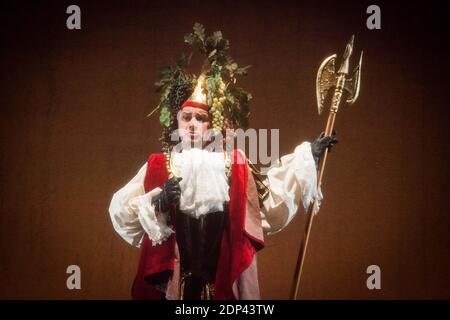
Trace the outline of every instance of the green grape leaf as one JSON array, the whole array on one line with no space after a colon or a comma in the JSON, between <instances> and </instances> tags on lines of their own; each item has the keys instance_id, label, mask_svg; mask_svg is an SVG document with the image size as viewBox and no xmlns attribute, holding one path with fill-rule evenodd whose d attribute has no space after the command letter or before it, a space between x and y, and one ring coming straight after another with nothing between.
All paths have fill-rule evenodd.
<instances>
[{"instance_id":1,"label":"green grape leaf","mask_svg":"<svg viewBox=\"0 0 450 320\"><path fill-rule=\"evenodd\" d=\"M240 75L247 75L248 73L248 69L252 66L250 65L247 66L238 68L235 70L235 74Z\"/></svg>"},{"instance_id":2,"label":"green grape leaf","mask_svg":"<svg viewBox=\"0 0 450 320\"><path fill-rule=\"evenodd\" d=\"M205 40L205 29L203 25L197 22L196 22L193 27L194 33L202 42Z\"/></svg>"},{"instance_id":3,"label":"green grape leaf","mask_svg":"<svg viewBox=\"0 0 450 320\"><path fill-rule=\"evenodd\" d=\"M160 118L160 123L165 127L169 127L170 123L170 112L168 107L166 106L165 106L161 109Z\"/></svg>"}]
</instances>

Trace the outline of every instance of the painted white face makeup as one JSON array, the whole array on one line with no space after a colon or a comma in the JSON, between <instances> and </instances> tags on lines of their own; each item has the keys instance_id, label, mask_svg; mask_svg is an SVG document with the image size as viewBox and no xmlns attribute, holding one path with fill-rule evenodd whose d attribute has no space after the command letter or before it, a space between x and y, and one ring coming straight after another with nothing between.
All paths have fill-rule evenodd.
<instances>
[{"instance_id":1,"label":"painted white face makeup","mask_svg":"<svg viewBox=\"0 0 450 320\"><path fill-rule=\"evenodd\" d=\"M178 128L185 139L189 139L191 143L198 141L203 137L204 133L208 130L210 126L210 122L209 113L201 108L190 107L186 107L178 112L177 116L178 124Z\"/></svg>"}]
</instances>

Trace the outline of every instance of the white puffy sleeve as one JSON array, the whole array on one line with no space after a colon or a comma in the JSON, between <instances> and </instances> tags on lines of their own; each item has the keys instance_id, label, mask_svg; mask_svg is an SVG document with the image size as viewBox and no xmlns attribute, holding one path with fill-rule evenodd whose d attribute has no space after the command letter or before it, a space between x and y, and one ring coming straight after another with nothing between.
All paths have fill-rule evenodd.
<instances>
[{"instance_id":1,"label":"white puffy sleeve","mask_svg":"<svg viewBox=\"0 0 450 320\"><path fill-rule=\"evenodd\" d=\"M161 188L156 188L146 193L144 187L144 180L147 168L147 162L141 168L135 177L113 195L109 208L110 217L115 230L125 241L134 246L140 247L145 231L151 240L153 245L160 244L169 237L173 230L167 223L165 217L157 212L152 204L152 199L161 193Z\"/></svg>"},{"instance_id":2,"label":"white puffy sleeve","mask_svg":"<svg viewBox=\"0 0 450 320\"><path fill-rule=\"evenodd\" d=\"M268 170L267 175L266 184L269 188L269 195L264 201L261 210L262 226L264 230L268 235L276 233L286 227L296 214L299 205L301 200L304 210L307 210L310 204L316 199L316 201L313 213L317 214L320 207L320 203L323 198L321 190L317 188L317 173L309 142L304 142L296 147L293 153L284 156Z\"/></svg>"}]
</instances>

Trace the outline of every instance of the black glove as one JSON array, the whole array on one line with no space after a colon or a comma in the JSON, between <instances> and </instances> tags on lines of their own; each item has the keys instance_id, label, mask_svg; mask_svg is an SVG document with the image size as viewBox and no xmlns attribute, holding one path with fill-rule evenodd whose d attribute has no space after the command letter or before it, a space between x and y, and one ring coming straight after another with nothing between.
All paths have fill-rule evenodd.
<instances>
[{"instance_id":1,"label":"black glove","mask_svg":"<svg viewBox=\"0 0 450 320\"><path fill-rule=\"evenodd\" d=\"M178 203L180 198L181 192L179 181L183 178L174 178L167 180L159 196L152 201L152 203L155 207L156 211L163 213L168 213L170 209L171 203Z\"/></svg>"},{"instance_id":2,"label":"black glove","mask_svg":"<svg viewBox=\"0 0 450 320\"><path fill-rule=\"evenodd\" d=\"M318 168L320 160L322 157L326 148L328 148L328 152L331 152L331 149L333 145L338 143L338 139L336 137L336 133L333 129L332 135L330 136L325 136L324 132L321 133L318 138L311 143L311 150L313 157L315 161L316 168Z\"/></svg>"}]
</instances>

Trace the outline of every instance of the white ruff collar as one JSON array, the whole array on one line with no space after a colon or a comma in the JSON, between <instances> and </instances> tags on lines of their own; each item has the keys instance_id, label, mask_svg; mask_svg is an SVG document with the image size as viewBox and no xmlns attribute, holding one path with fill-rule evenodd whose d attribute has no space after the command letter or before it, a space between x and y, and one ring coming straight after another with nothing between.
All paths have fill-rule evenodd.
<instances>
[{"instance_id":1,"label":"white ruff collar","mask_svg":"<svg viewBox=\"0 0 450 320\"><path fill-rule=\"evenodd\" d=\"M182 179L180 182L181 195L180 200L180 210L196 218L211 212L223 211L223 203L229 200L229 187L225 170L225 161L223 153L213 152L196 148L184 150L172 154L173 160L173 164Z\"/></svg>"}]
</instances>

